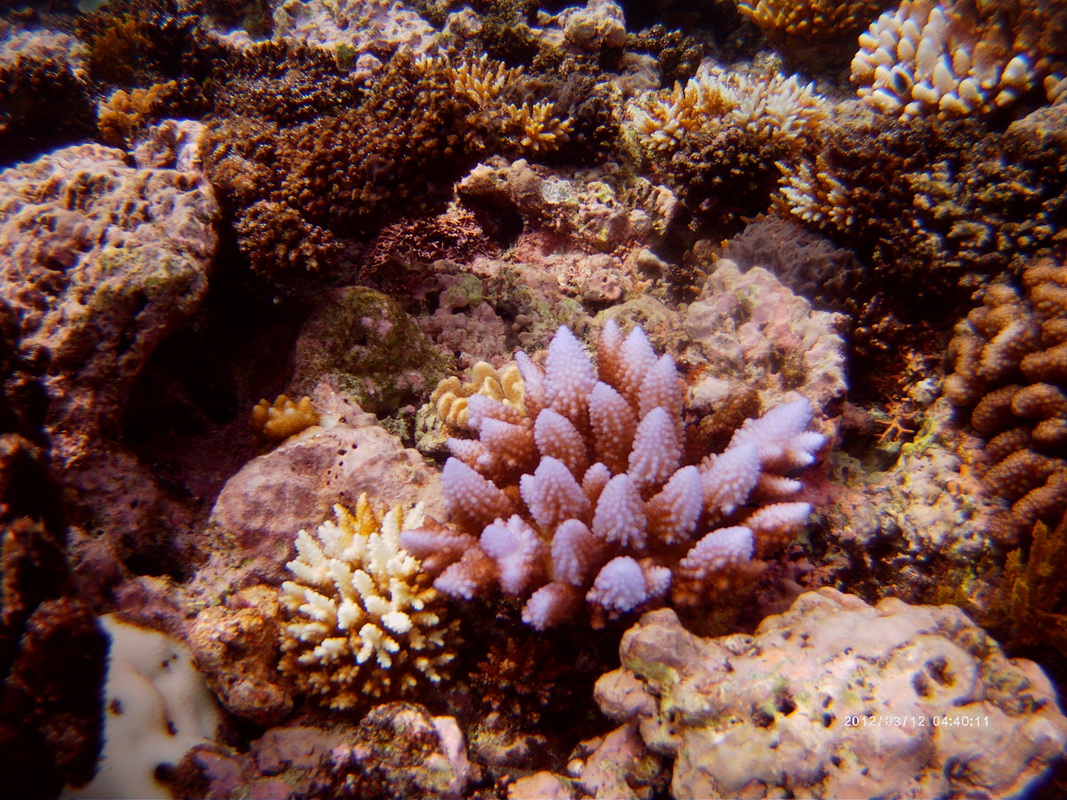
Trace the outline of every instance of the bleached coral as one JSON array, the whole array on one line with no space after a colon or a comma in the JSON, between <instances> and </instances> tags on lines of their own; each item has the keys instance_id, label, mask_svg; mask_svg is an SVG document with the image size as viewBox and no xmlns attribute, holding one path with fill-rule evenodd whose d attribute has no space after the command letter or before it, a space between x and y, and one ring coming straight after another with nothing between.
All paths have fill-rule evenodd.
<instances>
[{"instance_id":1,"label":"bleached coral","mask_svg":"<svg viewBox=\"0 0 1067 800\"><path fill-rule=\"evenodd\" d=\"M522 619L541 630L570 620L588 603L594 625L667 597L678 606L695 606L716 592L750 580L763 566L756 559L772 556L805 524L811 506L802 502L780 502L799 491L801 483L786 476L811 464L824 436L807 430L812 414L808 401L800 397L742 425L723 454L707 456L699 465L687 462L684 387L671 356L657 356L640 326L624 337L613 320L605 326L598 345L596 367L569 329L560 327L548 348L544 370L521 350L515 357L525 382L525 414L483 394L470 397L468 425L479 432L479 439L450 439L451 456L443 468L442 483L453 521L467 533L468 549L456 547L458 533L435 525L401 534L402 544L420 558L434 558L437 589L450 596L471 600L498 585L506 594L527 598Z\"/></svg>"},{"instance_id":2,"label":"bleached coral","mask_svg":"<svg viewBox=\"0 0 1067 800\"><path fill-rule=\"evenodd\" d=\"M905 118L932 112L943 118L989 112L1013 104L1016 100L1044 82L1049 102L1053 102L1063 93L1058 87L1064 64L1061 53L1043 52L1041 27L1055 28L1055 16L1064 19L1062 9L1049 15L1024 8L1022 3L1012 3L1020 8L988 11L951 0L904 0L898 8L883 13L859 39L860 48L852 62L852 82L859 84L858 95L875 109Z\"/></svg>"},{"instance_id":3,"label":"bleached coral","mask_svg":"<svg viewBox=\"0 0 1067 800\"><path fill-rule=\"evenodd\" d=\"M297 557L286 565L296 578L282 584L281 599L289 618L283 629L281 670L295 680L299 687L336 710L350 708L369 698L408 693L423 683L440 683L453 656L447 640L453 628L443 621L441 600L418 561L400 545L399 531L423 524L423 511L420 505L406 512L397 505L379 520L363 493L354 513L340 505L334 506L336 521L325 521L313 535L302 529L296 538Z\"/></svg>"}]
</instances>

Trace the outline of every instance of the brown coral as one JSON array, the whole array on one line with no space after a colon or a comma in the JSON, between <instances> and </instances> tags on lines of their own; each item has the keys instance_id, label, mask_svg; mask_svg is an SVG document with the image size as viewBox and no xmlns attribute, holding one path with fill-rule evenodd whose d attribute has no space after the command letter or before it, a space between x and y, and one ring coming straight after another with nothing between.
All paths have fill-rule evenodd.
<instances>
[{"instance_id":1,"label":"brown coral","mask_svg":"<svg viewBox=\"0 0 1067 800\"><path fill-rule=\"evenodd\" d=\"M990 440L986 448L987 470L982 478L987 490L1010 506L997 525L996 535L1007 542L1018 542L1038 521L1048 524L1057 521L1067 509L1067 400L1059 366L1067 331L1062 323L1067 317L1067 268L1045 260L1027 268L1023 274L1023 292L1003 283L988 287L981 306L971 311L948 348L955 371L945 380L945 394L957 405L971 409L972 426Z\"/></svg>"},{"instance_id":2,"label":"brown coral","mask_svg":"<svg viewBox=\"0 0 1067 800\"><path fill-rule=\"evenodd\" d=\"M479 361L471 368L469 380L463 382L455 375L441 381L431 395L429 402L434 408L439 419L446 425L471 430L468 421L467 403L470 397L475 394L485 395L514 409L521 414L525 414L524 399L524 385L517 365L512 362L499 371L487 362Z\"/></svg>"},{"instance_id":3,"label":"brown coral","mask_svg":"<svg viewBox=\"0 0 1067 800\"><path fill-rule=\"evenodd\" d=\"M109 145L129 148L135 135L154 115L158 104L177 88L177 84L174 80L161 84L154 84L148 89L137 88L128 93L121 89L117 90L107 100L98 103L98 126L103 140Z\"/></svg>"},{"instance_id":4,"label":"brown coral","mask_svg":"<svg viewBox=\"0 0 1067 800\"><path fill-rule=\"evenodd\" d=\"M872 20L884 3L880 0L739 0L738 9L758 26L777 48L787 55L805 60L824 60L828 51L855 45L855 34Z\"/></svg>"}]
</instances>

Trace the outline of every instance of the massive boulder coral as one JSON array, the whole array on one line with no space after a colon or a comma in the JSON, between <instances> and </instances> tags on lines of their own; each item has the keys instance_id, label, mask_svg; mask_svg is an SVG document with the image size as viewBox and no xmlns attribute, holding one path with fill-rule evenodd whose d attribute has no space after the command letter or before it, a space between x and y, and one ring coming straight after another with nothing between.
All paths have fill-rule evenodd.
<instances>
[{"instance_id":1,"label":"massive boulder coral","mask_svg":"<svg viewBox=\"0 0 1067 800\"><path fill-rule=\"evenodd\" d=\"M970 409L970 425L989 440L985 446L983 483L991 494L1011 506L994 523L994 535L1010 544L1026 536L1038 520L1054 526L1067 510L1067 278L1067 267L1048 261L1033 264L1023 272L1023 292L1004 282L987 287L982 305L971 311L948 347L955 372L945 380L945 394L958 406Z\"/></svg>"},{"instance_id":2,"label":"massive boulder coral","mask_svg":"<svg viewBox=\"0 0 1067 800\"><path fill-rule=\"evenodd\" d=\"M1067 67L1067 5L1060 0L1048 4L1021 0L987 4L955 0L904 0L898 8L883 13L859 39L860 48L852 62L852 82L859 84L858 95L878 111L898 115L903 119L926 113L944 118L986 114L1012 105L1036 89L1052 103L1064 96L1063 77Z\"/></svg>"},{"instance_id":3,"label":"massive boulder coral","mask_svg":"<svg viewBox=\"0 0 1067 800\"><path fill-rule=\"evenodd\" d=\"M812 408L803 397L778 406L739 427L723 454L706 456L689 452L683 415L684 389L672 358L657 357L640 326L624 337L614 321L604 327L598 344L596 368L569 329L560 327L547 351L544 370L521 350L516 358L525 383L525 414L482 394L469 397L467 424L477 426L479 439L450 439L451 456L443 467L442 482L451 515L461 530L432 525L402 534L404 546L423 559L429 572L440 572L434 585L449 596L471 600L498 585L508 595L527 598L522 615L526 623L541 630L573 619L587 603L595 625L650 603L669 600L680 607L694 607L760 573L761 560L779 551L805 524L811 507L805 502L780 502L803 488L790 474L811 464L825 437L807 430Z\"/></svg>"},{"instance_id":4,"label":"massive boulder coral","mask_svg":"<svg viewBox=\"0 0 1067 800\"><path fill-rule=\"evenodd\" d=\"M416 559L401 547L399 531L422 524L424 510L419 506L405 512L399 505L379 519L364 493L352 512L337 504L334 509L336 522L326 520L313 535L302 529L296 539L297 557L287 564L295 579L282 583L281 598L289 621L283 626L281 671L293 678L299 687L333 709L348 709L370 698L408 694L421 685L440 683L453 656L448 639L455 628L444 621L443 601Z\"/></svg>"},{"instance_id":5,"label":"massive boulder coral","mask_svg":"<svg viewBox=\"0 0 1067 800\"><path fill-rule=\"evenodd\" d=\"M669 608L648 613L624 636L619 650L623 667L600 678L595 694L603 712L615 720L636 726L649 749L674 758L671 794L676 797L800 796L809 797L1023 797L1059 757L1067 739L1067 723L1048 678L1033 661L1009 658L955 606L909 606L894 597L873 606L829 587L801 595L786 613L766 618L753 633L704 640L686 631Z\"/></svg>"}]
</instances>

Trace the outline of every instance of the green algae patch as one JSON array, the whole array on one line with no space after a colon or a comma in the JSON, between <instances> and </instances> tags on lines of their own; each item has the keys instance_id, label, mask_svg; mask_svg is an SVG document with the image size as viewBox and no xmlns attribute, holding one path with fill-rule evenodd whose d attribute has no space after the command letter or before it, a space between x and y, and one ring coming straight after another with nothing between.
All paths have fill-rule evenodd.
<instances>
[{"instance_id":1,"label":"green algae patch","mask_svg":"<svg viewBox=\"0 0 1067 800\"><path fill-rule=\"evenodd\" d=\"M306 321L299 335L294 354L295 370L292 390L298 393L309 393L321 377L333 377L341 389L353 396L365 410L377 414L391 414L407 404L420 402L445 375L450 366L447 358L435 349L414 320L392 299L383 293L363 287L349 287L328 292Z\"/></svg>"}]
</instances>

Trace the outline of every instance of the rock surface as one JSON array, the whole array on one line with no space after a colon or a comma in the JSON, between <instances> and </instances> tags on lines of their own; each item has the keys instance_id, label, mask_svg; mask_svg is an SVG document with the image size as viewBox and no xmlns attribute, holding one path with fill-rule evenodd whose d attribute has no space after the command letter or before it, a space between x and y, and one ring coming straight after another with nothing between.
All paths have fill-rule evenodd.
<instances>
[{"instance_id":1,"label":"rock surface","mask_svg":"<svg viewBox=\"0 0 1067 800\"><path fill-rule=\"evenodd\" d=\"M1060 756L1067 741L1067 718L1060 712L1050 681L1034 662L1010 658L955 606L910 606L891 597L874 606L828 587L802 595L786 613L766 618L753 634L702 639L684 630L671 610L652 611L624 635L620 650L622 667L600 678L595 693L603 713L619 721L636 720L643 740L652 751L676 757L671 787L674 797L724 797L777 795L837 797L1020 796Z\"/></svg>"}]
</instances>

